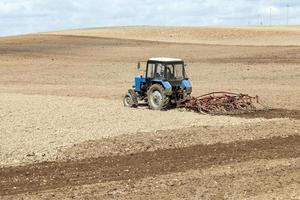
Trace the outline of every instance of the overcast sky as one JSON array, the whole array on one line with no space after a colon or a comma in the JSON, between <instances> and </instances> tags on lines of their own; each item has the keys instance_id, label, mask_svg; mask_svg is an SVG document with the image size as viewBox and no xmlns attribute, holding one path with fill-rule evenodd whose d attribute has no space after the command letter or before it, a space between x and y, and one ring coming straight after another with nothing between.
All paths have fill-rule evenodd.
<instances>
[{"instance_id":1,"label":"overcast sky","mask_svg":"<svg viewBox=\"0 0 300 200\"><path fill-rule=\"evenodd\" d=\"M287 16L289 16L289 24L300 24L300 0L0 0L0 35L10 35L55 30L92 27L128 25L159 25L192 26L243 25L270 24L270 9L271 11L271 24L287 24ZM286 8L289 4L289 9Z\"/></svg>"}]
</instances>

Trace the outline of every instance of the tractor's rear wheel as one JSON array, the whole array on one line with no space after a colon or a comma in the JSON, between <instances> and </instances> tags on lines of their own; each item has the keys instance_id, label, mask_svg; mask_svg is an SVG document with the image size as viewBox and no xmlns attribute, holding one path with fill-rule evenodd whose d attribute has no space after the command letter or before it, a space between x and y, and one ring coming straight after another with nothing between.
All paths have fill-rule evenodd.
<instances>
[{"instance_id":1,"label":"tractor's rear wheel","mask_svg":"<svg viewBox=\"0 0 300 200\"><path fill-rule=\"evenodd\" d=\"M169 99L168 98L165 94L164 88L159 84L153 84L149 89L147 93L148 100L148 104L150 108L150 109L155 110L161 110L167 107L168 103L169 103Z\"/></svg>"}]
</instances>

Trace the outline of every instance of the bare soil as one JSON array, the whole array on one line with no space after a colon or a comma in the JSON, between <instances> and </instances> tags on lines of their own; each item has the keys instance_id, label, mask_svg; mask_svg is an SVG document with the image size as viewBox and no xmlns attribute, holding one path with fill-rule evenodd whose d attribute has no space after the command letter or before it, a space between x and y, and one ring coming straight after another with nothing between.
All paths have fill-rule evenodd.
<instances>
[{"instance_id":1,"label":"bare soil","mask_svg":"<svg viewBox=\"0 0 300 200\"><path fill-rule=\"evenodd\" d=\"M241 114L239 114L236 116L247 118L263 118L267 119L280 118L286 118L295 119L299 120L300 118L300 110L296 110L278 109L271 109L269 110L258 110L258 111Z\"/></svg>"},{"instance_id":2,"label":"bare soil","mask_svg":"<svg viewBox=\"0 0 300 200\"><path fill-rule=\"evenodd\" d=\"M299 45L300 34L300 26L290 26L258 27L252 26L254 27L120 27L99 28L80 30L74 30L59 32L54 32L50 34L59 34L79 36L104 37L107 38L117 38L137 40L157 41L164 42L181 43L204 44L240 45L257 46L290 46Z\"/></svg>"},{"instance_id":3,"label":"bare soil","mask_svg":"<svg viewBox=\"0 0 300 200\"><path fill-rule=\"evenodd\" d=\"M185 199L300 199L300 151L299 137L300 133L300 41L299 27L223 27L209 28L124 27L120 28L88 29L0 38L0 191L1 199ZM192 83L194 96L216 91L224 91L245 93L253 96L258 95L263 103L270 106L272 110L233 116L210 116L176 109L167 111L155 112L143 107L136 109L123 108L122 98L127 89L132 86L134 76L140 73L136 69L137 61L159 56L183 58L188 65L187 71Z\"/></svg>"},{"instance_id":4,"label":"bare soil","mask_svg":"<svg viewBox=\"0 0 300 200\"><path fill-rule=\"evenodd\" d=\"M156 176L171 173L175 173L198 169L207 168L214 165L224 165L230 163L237 163L255 159L264 159L268 160L272 159L295 158L300 156L300 136L290 136L286 138L274 138L251 141L245 141L226 144L200 145L177 149L161 150L150 152L142 152L125 156L103 157L76 161L56 162L49 162L21 167L16 167L2 168L0 172L1 184L0 195L9 195L28 192L34 192L64 187L67 185L71 186L113 181L128 180L134 181L151 176ZM292 170L300 172L299 166ZM288 169L290 174L292 169Z\"/></svg>"}]
</instances>

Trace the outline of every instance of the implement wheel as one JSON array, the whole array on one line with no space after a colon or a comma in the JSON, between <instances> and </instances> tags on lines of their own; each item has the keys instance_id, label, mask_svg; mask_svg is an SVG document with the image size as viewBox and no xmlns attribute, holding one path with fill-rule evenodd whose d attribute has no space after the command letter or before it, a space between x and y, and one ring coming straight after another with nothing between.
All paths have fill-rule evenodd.
<instances>
[{"instance_id":1,"label":"implement wheel","mask_svg":"<svg viewBox=\"0 0 300 200\"><path fill-rule=\"evenodd\" d=\"M147 93L149 108L153 110L161 110L167 107L168 103L169 103L169 99L168 98L165 94L164 88L159 84L153 84L149 89Z\"/></svg>"}]
</instances>

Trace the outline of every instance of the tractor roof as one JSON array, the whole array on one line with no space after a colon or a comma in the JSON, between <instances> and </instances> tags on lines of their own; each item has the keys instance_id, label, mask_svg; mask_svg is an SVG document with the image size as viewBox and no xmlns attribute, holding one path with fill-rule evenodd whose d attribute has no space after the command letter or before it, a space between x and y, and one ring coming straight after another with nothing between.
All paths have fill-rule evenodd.
<instances>
[{"instance_id":1,"label":"tractor roof","mask_svg":"<svg viewBox=\"0 0 300 200\"><path fill-rule=\"evenodd\" d=\"M149 58L148 62L149 61L156 62L183 62L183 60L182 59L174 58L160 57L156 57L158 58Z\"/></svg>"}]
</instances>

